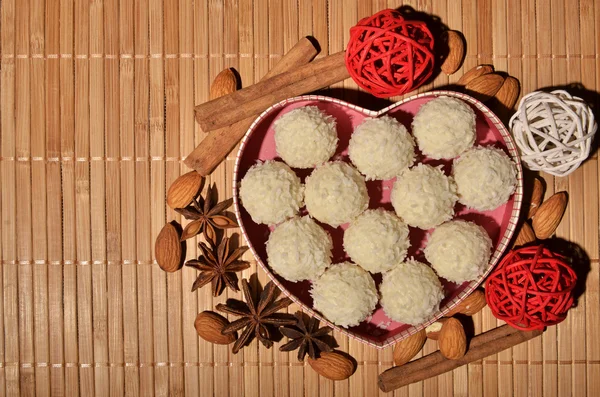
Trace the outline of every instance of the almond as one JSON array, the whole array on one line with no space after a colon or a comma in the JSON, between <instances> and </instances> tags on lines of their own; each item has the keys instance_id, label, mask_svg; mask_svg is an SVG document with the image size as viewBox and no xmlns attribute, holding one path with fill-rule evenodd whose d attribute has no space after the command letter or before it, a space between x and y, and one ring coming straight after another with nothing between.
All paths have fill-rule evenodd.
<instances>
[{"instance_id":1,"label":"almond","mask_svg":"<svg viewBox=\"0 0 600 397\"><path fill-rule=\"evenodd\" d=\"M178 177L171 185L167 193L167 204L172 208L183 208L190 204L204 185L204 177L195 171L191 171Z\"/></svg>"},{"instance_id":2,"label":"almond","mask_svg":"<svg viewBox=\"0 0 600 397\"><path fill-rule=\"evenodd\" d=\"M336 351L330 352L321 352L319 358L315 359L308 357L308 362L315 372L322 376L331 380L343 380L349 378L355 371L356 367L354 362L348 357Z\"/></svg>"},{"instance_id":3,"label":"almond","mask_svg":"<svg viewBox=\"0 0 600 397\"><path fill-rule=\"evenodd\" d=\"M467 343L465 331L460 321L454 318L449 318L443 325L440 333L438 342L440 351L441 354L448 359L454 360L462 358L466 352Z\"/></svg>"},{"instance_id":4,"label":"almond","mask_svg":"<svg viewBox=\"0 0 600 397\"><path fill-rule=\"evenodd\" d=\"M518 233L513 245L513 247L519 247L536 241L536 237L534 232L532 228L526 220L521 226L518 231Z\"/></svg>"},{"instance_id":5,"label":"almond","mask_svg":"<svg viewBox=\"0 0 600 397\"><path fill-rule=\"evenodd\" d=\"M395 345L393 353L393 359L396 366L402 365L410 361L422 348L427 338L425 329L424 329L400 341Z\"/></svg>"},{"instance_id":6,"label":"almond","mask_svg":"<svg viewBox=\"0 0 600 397\"><path fill-rule=\"evenodd\" d=\"M210 89L210 100L211 100L227 95L236 91L238 85L237 78L231 67L220 72L214 79Z\"/></svg>"},{"instance_id":7,"label":"almond","mask_svg":"<svg viewBox=\"0 0 600 397\"><path fill-rule=\"evenodd\" d=\"M476 289L469 295L451 310L446 316L450 317L456 314L462 314L468 316L472 316L482 310L486 305L485 293L480 289Z\"/></svg>"},{"instance_id":8,"label":"almond","mask_svg":"<svg viewBox=\"0 0 600 397\"><path fill-rule=\"evenodd\" d=\"M502 85L498 91L495 96L499 103L503 105L507 109L512 109L516 103L520 93L520 85L518 80L511 76L507 76Z\"/></svg>"},{"instance_id":9,"label":"almond","mask_svg":"<svg viewBox=\"0 0 600 397\"><path fill-rule=\"evenodd\" d=\"M555 232L565 212L568 200L567 193L563 191L555 194L541 204L532 220L533 229L538 239L544 240L552 236Z\"/></svg>"},{"instance_id":10,"label":"almond","mask_svg":"<svg viewBox=\"0 0 600 397\"><path fill-rule=\"evenodd\" d=\"M427 338L434 340L438 340L439 338L439 334L444 323L447 319L448 318L440 318L440 319L430 325L425 329Z\"/></svg>"},{"instance_id":11,"label":"almond","mask_svg":"<svg viewBox=\"0 0 600 397\"><path fill-rule=\"evenodd\" d=\"M465 51L465 45L461 34L456 31L450 30L445 32L445 36L446 42L448 46L448 54L441 66L441 70L448 75L454 74L461 66L464 59Z\"/></svg>"},{"instance_id":12,"label":"almond","mask_svg":"<svg viewBox=\"0 0 600 397\"><path fill-rule=\"evenodd\" d=\"M533 184L533 188L531 196L530 204L527 217L530 220L536 213L543 200L544 194L545 192L544 185L539 177L535 177Z\"/></svg>"},{"instance_id":13,"label":"almond","mask_svg":"<svg viewBox=\"0 0 600 397\"><path fill-rule=\"evenodd\" d=\"M155 242L155 255L157 263L161 269L167 272L174 272L180 269L183 264L183 252L178 229L175 226L175 222L165 224L161 230Z\"/></svg>"},{"instance_id":14,"label":"almond","mask_svg":"<svg viewBox=\"0 0 600 397\"><path fill-rule=\"evenodd\" d=\"M478 65L465 73L457 82L458 85L464 86L472 80L478 77L494 72L493 66L489 65Z\"/></svg>"},{"instance_id":15,"label":"almond","mask_svg":"<svg viewBox=\"0 0 600 397\"><path fill-rule=\"evenodd\" d=\"M494 73L490 73L474 78L465 85L465 88L469 94L483 102L484 102L492 98L499 90L503 84L504 80L504 77L498 74Z\"/></svg>"},{"instance_id":16,"label":"almond","mask_svg":"<svg viewBox=\"0 0 600 397\"><path fill-rule=\"evenodd\" d=\"M237 338L237 334L235 333L224 335L221 332L225 326L229 325L229 321L224 317L217 313L210 311L203 311L197 315L194 325L199 336L203 339L211 343L225 345L234 342Z\"/></svg>"}]
</instances>

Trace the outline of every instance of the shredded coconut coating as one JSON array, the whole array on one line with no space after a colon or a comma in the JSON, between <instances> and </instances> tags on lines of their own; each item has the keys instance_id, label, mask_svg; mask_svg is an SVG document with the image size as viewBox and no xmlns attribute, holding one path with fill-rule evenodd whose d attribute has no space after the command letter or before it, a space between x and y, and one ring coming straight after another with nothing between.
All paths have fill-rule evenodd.
<instances>
[{"instance_id":1,"label":"shredded coconut coating","mask_svg":"<svg viewBox=\"0 0 600 397\"><path fill-rule=\"evenodd\" d=\"M345 231L343 241L345 251L353 261L369 272L374 273L384 272L393 268L405 259L409 245L409 233L408 226L392 212L381 209L367 210L356 218Z\"/></svg>"},{"instance_id":2,"label":"shredded coconut coating","mask_svg":"<svg viewBox=\"0 0 600 397\"><path fill-rule=\"evenodd\" d=\"M345 162L328 162L314 170L305 182L305 198L306 206L310 215L322 222L335 227L351 221L365 210L368 206L369 198L364 178L355 168Z\"/></svg>"},{"instance_id":3,"label":"shredded coconut coating","mask_svg":"<svg viewBox=\"0 0 600 397\"><path fill-rule=\"evenodd\" d=\"M420 163L411 169L405 171L396 179L391 195L391 201L397 215L405 221L408 225L427 230L453 218L454 212L454 206L458 198L456 185L452 177L446 176L441 169Z\"/></svg>"},{"instance_id":4,"label":"shredded coconut coating","mask_svg":"<svg viewBox=\"0 0 600 397\"><path fill-rule=\"evenodd\" d=\"M412 125L412 131L423 154L433 159L447 159L454 158L473 146L476 136L476 119L475 114L471 107L463 101L458 99L443 96L432 100L422 105L414 118Z\"/></svg>"},{"instance_id":5,"label":"shredded coconut coating","mask_svg":"<svg viewBox=\"0 0 600 397\"><path fill-rule=\"evenodd\" d=\"M413 164L415 158L414 141L405 126L392 117L384 116L378 118L367 118L355 129L349 143L349 156L352 162L361 173L365 175L367 180L380 180L391 179Z\"/></svg>"},{"instance_id":6,"label":"shredded coconut coating","mask_svg":"<svg viewBox=\"0 0 600 397\"><path fill-rule=\"evenodd\" d=\"M492 210L507 202L509 198L514 192L516 184L516 168L513 162L502 150L491 147L476 147L464 153L460 158L454 160L453 173L458 189L459 201L469 207L481 211Z\"/></svg>"},{"instance_id":7,"label":"shredded coconut coating","mask_svg":"<svg viewBox=\"0 0 600 397\"><path fill-rule=\"evenodd\" d=\"M314 280L321 276L326 269L330 265L333 245L330 235L308 216L292 218L279 225L272 231L266 244L268 263L272 270L287 280L291 281Z\"/></svg>"},{"instance_id":8,"label":"shredded coconut coating","mask_svg":"<svg viewBox=\"0 0 600 397\"><path fill-rule=\"evenodd\" d=\"M276 149L278 154L290 166L296 168L312 168L327 161L334 155L338 141L335 118L326 114L315 106L308 106L295 109L279 117L274 124Z\"/></svg>"},{"instance_id":9,"label":"shredded coconut coating","mask_svg":"<svg viewBox=\"0 0 600 397\"><path fill-rule=\"evenodd\" d=\"M277 224L297 214L299 209L303 204L303 187L300 180L292 170L285 163L274 161L268 161L252 166L241 181L240 190L240 196L242 204L256 223L270 224Z\"/></svg>"},{"instance_id":10,"label":"shredded coconut coating","mask_svg":"<svg viewBox=\"0 0 600 397\"><path fill-rule=\"evenodd\" d=\"M319 311L334 324L345 327L356 326L370 315L375 308L378 300L377 290L373 279L370 274L360 267L350 262L344 262L332 266L318 279L313 283L311 292L315 309Z\"/></svg>"},{"instance_id":11,"label":"shredded coconut coating","mask_svg":"<svg viewBox=\"0 0 600 397\"><path fill-rule=\"evenodd\" d=\"M425 256L439 276L456 283L474 280L481 276L489 262L492 248L492 242L486 230L474 223L460 220L454 220L446 223L436 228L431 234L424 252Z\"/></svg>"},{"instance_id":12,"label":"shredded coconut coating","mask_svg":"<svg viewBox=\"0 0 600 397\"><path fill-rule=\"evenodd\" d=\"M440 303L444 297L444 293L440 280L433 270L425 264L411 259L401 263L390 271L384 274L380 288L382 306L387 316L392 320L412 325L422 324L438 311Z\"/></svg>"}]
</instances>

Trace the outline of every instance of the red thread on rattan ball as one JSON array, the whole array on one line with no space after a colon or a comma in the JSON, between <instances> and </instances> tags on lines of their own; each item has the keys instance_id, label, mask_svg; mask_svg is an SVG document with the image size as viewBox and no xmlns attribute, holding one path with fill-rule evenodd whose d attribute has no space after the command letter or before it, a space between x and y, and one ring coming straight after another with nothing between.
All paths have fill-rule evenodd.
<instances>
[{"instance_id":1,"label":"red thread on rattan ball","mask_svg":"<svg viewBox=\"0 0 600 397\"><path fill-rule=\"evenodd\" d=\"M505 256L498 266L487 279L485 291L487 303L495 317L520 330L541 330L546 326L558 324L566 318L567 312L572 306L574 300L572 292L577 280L576 274L561 255L552 252L543 246L539 245L514 250Z\"/></svg>"},{"instance_id":2,"label":"red thread on rattan ball","mask_svg":"<svg viewBox=\"0 0 600 397\"><path fill-rule=\"evenodd\" d=\"M350 29L350 37L345 56L346 67L356 83L376 97L383 98L407 93L415 89L427 81L433 72L434 60L433 54L434 38L424 22L418 21L406 21L397 11L389 9L381 11L370 17L362 19L357 25Z\"/></svg>"}]
</instances>

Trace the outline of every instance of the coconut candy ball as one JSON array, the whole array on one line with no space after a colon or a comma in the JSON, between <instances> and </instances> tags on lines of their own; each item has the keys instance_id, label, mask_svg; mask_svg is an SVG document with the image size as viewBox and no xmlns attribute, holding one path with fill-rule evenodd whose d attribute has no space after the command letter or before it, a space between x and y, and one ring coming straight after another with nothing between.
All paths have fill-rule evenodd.
<instances>
[{"instance_id":1,"label":"coconut candy ball","mask_svg":"<svg viewBox=\"0 0 600 397\"><path fill-rule=\"evenodd\" d=\"M439 310L439 305L444 297L444 293L440 280L433 270L425 264L411 259L397 265L390 271L384 274L380 288L382 308L389 318L406 324L415 325L423 323Z\"/></svg>"},{"instance_id":2,"label":"coconut candy ball","mask_svg":"<svg viewBox=\"0 0 600 397\"><path fill-rule=\"evenodd\" d=\"M334 324L345 327L355 326L367 318L375 309L378 299L377 291L374 280L367 271L349 261L330 266L324 274L312 284L311 294L313 298L314 308L319 311Z\"/></svg>"},{"instance_id":3,"label":"coconut candy ball","mask_svg":"<svg viewBox=\"0 0 600 397\"><path fill-rule=\"evenodd\" d=\"M488 265L492 249L492 242L486 230L474 223L461 220L454 220L437 227L431 234L424 250L425 256L439 276L456 283L474 280L481 276Z\"/></svg>"},{"instance_id":4,"label":"coconut candy ball","mask_svg":"<svg viewBox=\"0 0 600 397\"><path fill-rule=\"evenodd\" d=\"M345 250L352 260L366 270L372 273L384 272L393 268L403 261L406 256L407 250L410 244L408 226L392 212L381 209L367 210L357 217L344 232L343 242Z\"/></svg>"},{"instance_id":5,"label":"coconut candy ball","mask_svg":"<svg viewBox=\"0 0 600 397\"><path fill-rule=\"evenodd\" d=\"M422 105L413 119L412 131L423 154L434 159L450 159L456 157L473 146L476 136L476 118L473 109L464 101L454 98L441 96Z\"/></svg>"},{"instance_id":6,"label":"coconut candy ball","mask_svg":"<svg viewBox=\"0 0 600 397\"><path fill-rule=\"evenodd\" d=\"M355 128L349 143L349 158L359 171L364 174L367 180L380 180L391 179L413 164L415 158L414 141L404 125L394 118L387 116L376 118L368 118Z\"/></svg>"},{"instance_id":7,"label":"coconut candy ball","mask_svg":"<svg viewBox=\"0 0 600 397\"><path fill-rule=\"evenodd\" d=\"M276 150L280 157L290 166L296 168L312 168L329 160L335 153L338 141L335 119L315 106L304 106L284 114L275 121L274 125Z\"/></svg>"},{"instance_id":8,"label":"coconut candy ball","mask_svg":"<svg viewBox=\"0 0 600 397\"><path fill-rule=\"evenodd\" d=\"M502 150L491 147L475 147L454 160L453 173L458 189L459 201L469 207L481 211L492 210L507 202L514 191L517 182L515 164Z\"/></svg>"},{"instance_id":9,"label":"coconut candy ball","mask_svg":"<svg viewBox=\"0 0 600 397\"><path fill-rule=\"evenodd\" d=\"M243 178L240 185L240 196L243 207L248 211L254 222L266 224L276 224L296 215L303 204L303 187L300 180L296 175L286 164L276 161L267 161L255 165L250 168Z\"/></svg>"},{"instance_id":10,"label":"coconut candy ball","mask_svg":"<svg viewBox=\"0 0 600 397\"><path fill-rule=\"evenodd\" d=\"M391 201L397 215L409 225L426 230L452 219L454 212L454 206L458 198L456 186L452 177L446 176L441 169L421 163L410 169L403 172L397 179L394 184L391 195Z\"/></svg>"},{"instance_id":11,"label":"coconut candy ball","mask_svg":"<svg viewBox=\"0 0 600 397\"><path fill-rule=\"evenodd\" d=\"M305 200L307 209L311 216L324 223L336 227L341 224L349 222L362 213L368 206L369 198L364 178L355 168L345 162L328 162L316 168L305 181Z\"/></svg>"},{"instance_id":12,"label":"coconut candy ball","mask_svg":"<svg viewBox=\"0 0 600 397\"><path fill-rule=\"evenodd\" d=\"M275 273L290 281L314 280L321 276L327 267L331 264L331 260L333 244L330 235L313 220L309 216L291 218L280 224L272 231L266 244L266 249L269 265Z\"/></svg>"}]
</instances>

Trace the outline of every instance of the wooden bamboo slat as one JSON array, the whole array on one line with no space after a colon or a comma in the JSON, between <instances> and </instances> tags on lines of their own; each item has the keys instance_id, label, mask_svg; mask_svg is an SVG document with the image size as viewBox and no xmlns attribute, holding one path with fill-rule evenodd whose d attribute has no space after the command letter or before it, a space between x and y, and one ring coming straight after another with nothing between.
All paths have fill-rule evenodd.
<instances>
[{"instance_id":1,"label":"wooden bamboo slat","mask_svg":"<svg viewBox=\"0 0 600 397\"><path fill-rule=\"evenodd\" d=\"M165 53L164 44L165 38L162 0L150 0L148 4L149 14L149 53L150 58L149 73L150 90L149 94L150 156L156 160L151 163L150 187L151 191L151 242L165 223L166 163L165 134ZM151 294L148 298L148 304L151 309L152 322L150 326L152 333L153 354L149 364L154 366L154 385L146 385L148 392L163 395L168 394L169 388L168 326L167 321L167 275L156 266L152 266L149 277Z\"/></svg>"},{"instance_id":2,"label":"wooden bamboo slat","mask_svg":"<svg viewBox=\"0 0 600 397\"><path fill-rule=\"evenodd\" d=\"M32 59L30 67L31 91L31 105L30 114L32 171L31 169L32 197L37 197L32 203L32 224L36 224L37 228L32 231L32 256L38 260L33 266L33 285L34 349L34 356L36 361L49 362L48 313L48 262L47 231L46 162L33 161L34 158L44 158L46 154L45 139L46 132L45 127L45 67L43 59ZM30 53L45 54L44 2L37 0L31 2L30 29ZM50 368L35 369L35 387L39 395L50 395Z\"/></svg>"},{"instance_id":3,"label":"wooden bamboo slat","mask_svg":"<svg viewBox=\"0 0 600 397\"><path fill-rule=\"evenodd\" d=\"M121 254L120 263L117 269L121 270L121 275L115 274L115 278L120 282L122 290L122 298L120 302L115 302L115 306L120 310L117 315L123 330L115 329L111 336L117 356L125 363L133 363L137 361L137 281L135 264L137 259L136 234L136 161L129 160L121 162L120 192L121 190L120 204L121 235L120 250ZM120 133L119 146L121 159L136 159L135 140L135 90L134 86L135 70L135 60L131 58L126 58L119 61L119 110L120 116L119 125ZM133 0L119 2L118 11L120 31L118 53L133 54L135 50L134 43L134 4ZM117 367L111 375L111 382L116 383L114 392L117 394L139 395L138 378L139 374L136 367L124 365L122 369ZM120 341L116 341L115 337L121 337Z\"/></svg>"},{"instance_id":4,"label":"wooden bamboo slat","mask_svg":"<svg viewBox=\"0 0 600 397\"><path fill-rule=\"evenodd\" d=\"M586 281L585 296L581 298L585 299L585 326L579 330L581 339L581 334L585 333L585 352L577 351L577 353L582 355L586 363L585 368L581 369L586 372L585 394L589 395L600 388L600 344L597 339L590 336L588 329L599 321L600 297L599 291L600 281L600 272L598 261L591 258L590 270ZM584 57L581 62L581 82L586 89L599 91L600 83L594 70L600 63L593 59L600 45L592 37L600 26L597 18L600 14L600 8L587 1L580 3L580 37L581 53ZM598 243L598 228L594 223L598 216L599 205L598 201L599 193L598 161L596 157L583 165L583 207L585 211L585 216L583 220L583 246L586 252L593 255L599 252Z\"/></svg>"},{"instance_id":5,"label":"wooden bamboo slat","mask_svg":"<svg viewBox=\"0 0 600 397\"><path fill-rule=\"evenodd\" d=\"M134 100L135 158L144 160L136 162L135 178L136 232L136 273L137 283L134 297L137 308L137 316L135 311L127 316L136 316L136 318L130 320L132 325L137 324L136 328L132 329L131 333L125 332L126 344L129 340L128 335L131 335L131 341L130 352L133 365L129 371L126 367L126 379L131 371L134 378L130 395L149 395L154 388L154 371L152 366L147 364L154 362L153 350L152 313L152 291L151 284L153 251L152 232L152 220L153 208L151 204L152 189L151 184L151 172L152 166L150 145L152 140L150 136L150 123L148 110L150 106L149 43L149 5L147 0L135 0L134 5L134 52L137 56L134 61L134 83L135 87ZM129 361L127 351L125 357ZM137 372L138 378L134 377Z\"/></svg>"},{"instance_id":6,"label":"wooden bamboo slat","mask_svg":"<svg viewBox=\"0 0 600 397\"><path fill-rule=\"evenodd\" d=\"M2 231L3 267L3 324L12 324L13 328L4 326L3 354L5 362L19 362L17 291L17 243L15 238L16 234L16 162L2 162L2 184L7 187L2 189L2 216L3 220ZM2 83L2 98L6 100L6 109L2 109L2 157L14 158L16 154L15 91L16 84L15 59L15 32L16 28L15 11L15 1L3 4L2 15L2 52L3 56ZM4 378L5 394L19 393L19 368L6 368ZM12 56L8 61L4 60L5 55Z\"/></svg>"},{"instance_id":7,"label":"wooden bamboo slat","mask_svg":"<svg viewBox=\"0 0 600 397\"><path fill-rule=\"evenodd\" d=\"M33 316L33 296L32 231L31 160L31 120L30 116L31 104L31 94L30 90L31 78L31 65L29 40L30 28L28 19L31 9L29 4L20 4L16 9L15 20L16 28L15 52L17 57L15 64L15 151L16 157L28 160L17 162L15 171L16 195L16 233L15 238L17 245L17 278L16 282L18 306L18 334L13 335L18 338L6 342L18 344L19 362L34 363ZM19 369L19 392L26 394L35 394L35 376L33 367Z\"/></svg>"},{"instance_id":8,"label":"wooden bamboo slat","mask_svg":"<svg viewBox=\"0 0 600 397\"><path fill-rule=\"evenodd\" d=\"M0 3L0 323L0 395L79 396L97 395L306 396L388 396L377 388L376 376L392 365L392 348L377 350L336 333L339 349L353 354L358 364L355 376L336 383L317 375L307 364L297 362L296 352L283 353L254 342L234 356L228 346L211 345L198 338L193 324L196 314L239 294L229 291L213 299L209 288L188 292L198 272L189 268L167 276L154 261L154 239L165 222L184 219L165 205L165 191L173 180L188 169L180 162L206 135L194 121L193 106L207 101L211 79L226 67L236 68L245 87L259 80L303 36L312 35L320 42L320 57L345 49L350 29L360 18L400 3L389 0L249 0L227 1L191 0L5 0ZM569 193L569 207L556 236L577 243L590 259L584 292L564 323L548 329L542 337L442 375L395 390L392 396L563 396L596 395L600 390L600 343L595 333L600 323L599 181L600 167L596 152L576 172L562 179L542 174L547 186L546 198L561 189ZM460 1L412 0L401 4L437 16L448 28L462 31L468 44L464 66L453 76L440 75L416 93L447 86L476 64L488 63L520 80L522 93L581 82L575 93L599 106L600 72L600 6L592 0L464 0ZM217 187L220 201L231 196L236 149L206 180ZM367 101L354 82L348 79L324 91L347 101L375 109L380 102ZM472 318L476 334L500 325L487 308ZM256 275L263 285L269 280L249 252L243 257L252 263L241 277ZM188 241L187 260L198 256L197 237ZM420 356L437 350L437 343L429 340Z\"/></svg>"},{"instance_id":9,"label":"wooden bamboo slat","mask_svg":"<svg viewBox=\"0 0 600 397\"><path fill-rule=\"evenodd\" d=\"M64 340L65 330L63 300L63 257L62 234L61 171L60 161L48 161L46 165L47 238L48 282L48 328L50 375L49 395L60 395L65 393L65 368L59 365L65 361ZM61 155L60 100L60 59L48 59L44 61L45 71L45 146L46 150L44 156L49 159L59 159ZM48 7L44 12L45 40L45 54L60 53L59 24L49 22L58 19L60 1L49 0L45 3Z\"/></svg>"},{"instance_id":10,"label":"wooden bamboo slat","mask_svg":"<svg viewBox=\"0 0 600 397\"><path fill-rule=\"evenodd\" d=\"M122 363L124 358L123 347L123 283L122 279L123 263L123 245L126 241L122 233L131 224L131 218L122 222L122 198L127 201L127 197L122 197L121 184L126 182L120 170L127 171L127 162L107 161L105 166L106 246L106 281L107 285L106 332L107 348L106 346L107 361ZM121 147L122 140L127 140L128 131L122 126L123 110L120 99L121 93L120 65L126 69L127 61L110 55L121 53L120 39L128 37L120 28L119 11L119 1L109 0L104 3L104 54L109 54L104 63L105 83L105 155L107 159L118 158L127 158L126 147ZM124 366L109 366L100 379L108 381L110 385L108 392L113 395L121 395L124 391Z\"/></svg>"}]
</instances>

